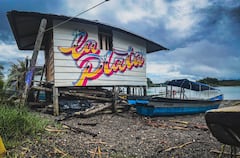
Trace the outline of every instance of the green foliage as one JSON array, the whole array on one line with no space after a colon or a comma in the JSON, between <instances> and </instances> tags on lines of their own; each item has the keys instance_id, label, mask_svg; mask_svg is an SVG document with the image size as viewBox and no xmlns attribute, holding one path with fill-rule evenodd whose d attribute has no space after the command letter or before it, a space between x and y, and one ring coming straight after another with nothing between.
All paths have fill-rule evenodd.
<instances>
[{"instance_id":1,"label":"green foliage","mask_svg":"<svg viewBox=\"0 0 240 158\"><path fill-rule=\"evenodd\" d=\"M0 92L2 90L4 85L4 81L0 79Z\"/></svg>"},{"instance_id":2,"label":"green foliage","mask_svg":"<svg viewBox=\"0 0 240 158\"><path fill-rule=\"evenodd\" d=\"M4 81L3 80L4 76L2 72L4 68L1 64L0 66L0 92L2 90L4 85Z\"/></svg>"},{"instance_id":3,"label":"green foliage","mask_svg":"<svg viewBox=\"0 0 240 158\"><path fill-rule=\"evenodd\" d=\"M153 83L150 78L147 78L147 83L148 87L150 87L154 84Z\"/></svg>"},{"instance_id":4,"label":"green foliage","mask_svg":"<svg viewBox=\"0 0 240 158\"><path fill-rule=\"evenodd\" d=\"M23 90L25 85L25 78L27 70L26 63L25 59L24 61L18 60L18 63L12 63L10 69L9 68L9 73L8 78L6 83L6 87L9 89L19 90Z\"/></svg>"},{"instance_id":5,"label":"green foliage","mask_svg":"<svg viewBox=\"0 0 240 158\"><path fill-rule=\"evenodd\" d=\"M218 86L219 84L219 83L218 79L214 78L207 77L207 78L202 79L197 82L199 82L207 84L213 86Z\"/></svg>"},{"instance_id":6,"label":"green foliage","mask_svg":"<svg viewBox=\"0 0 240 158\"><path fill-rule=\"evenodd\" d=\"M240 80L222 80L220 81L219 81L221 86L240 86Z\"/></svg>"},{"instance_id":7,"label":"green foliage","mask_svg":"<svg viewBox=\"0 0 240 158\"><path fill-rule=\"evenodd\" d=\"M1 72L5 69L4 68L1 64L0 67L0 80L2 80L4 76L3 72Z\"/></svg>"},{"instance_id":8,"label":"green foliage","mask_svg":"<svg viewBox=\"0 0 240 158\"><path fill-rule=\"evenodd\" d=\"M215 78L212 78L208 77L200 80L197 81L199 82L207 84L213 86L240 86L240 80L219 80Z\"/></svg>"},{"instance_id":9,"label":"green foliage","mask_svg":"<svg viewBox=\"0 0 240 158\"><path fill-rule=\"evenodd\" d=\"M49 122L49 121L33 113L27 112L29 111L25 108L22 109L14 107L4 106L0 105L0 133L4 141L7 148L12 147L18 144L18 142L19 142L23 141L26 137L27 136L34 136L38 133L43 131L45 127Z\"/></svg>"}]
</instances>

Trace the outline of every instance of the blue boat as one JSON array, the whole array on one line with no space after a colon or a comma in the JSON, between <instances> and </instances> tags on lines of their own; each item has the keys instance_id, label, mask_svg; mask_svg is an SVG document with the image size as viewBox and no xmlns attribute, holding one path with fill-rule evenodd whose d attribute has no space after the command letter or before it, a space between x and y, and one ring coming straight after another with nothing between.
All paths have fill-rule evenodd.
<instances>
[{"instance_id":1,"label":"blue boat","mask_svg":"<svg viewBox=\"0 0 240 158\"><path fill-rule=\"evenodd\" d=\"M159 96L145 97L141 98L140 96L134 98L134 96L128 98L128 102L136 107L136 110L138 114L146 116L163 116L176 115L193 114L205 112L208 110L218 108L220 104L223 99L223 94L217 93L213 93L216 95L209 98L200 99L202 98L196 99L190 99L190 98L186 96L186 89L197 92L202 92L210 94L210 92L216 91L220 91L216 89L205 84L190 81L186 79L182 79L180 80L174 80L167 82L167 85L170 86L170 91L166 90L166 97ZM178 89L174 88L173 87L178 87Z\"/></svg>"}]
</instances>

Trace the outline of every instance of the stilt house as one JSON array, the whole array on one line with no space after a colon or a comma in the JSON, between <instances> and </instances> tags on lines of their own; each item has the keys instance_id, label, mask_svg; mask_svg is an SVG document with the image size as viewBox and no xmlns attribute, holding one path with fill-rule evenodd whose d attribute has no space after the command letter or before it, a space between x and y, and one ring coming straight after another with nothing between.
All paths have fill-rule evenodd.
<instances>
[{"instance_id":1,"label":"stilt house","mask_svg":"<svg viewBox=\"0 0 240 158\"><path fill-rule=\"evenodd\" d=\"M71 18L66 16L49 14L45 14L33 12L9 11L7 15L13 33L19 49L22 50L33 50L31 62L28 75L26 80L28 88L32 88L32 77L36 63L36 59L38 55L38 51L44 51L45 61L45 67L44 72L45 78L45 82L49 86L44 89L51 91L55 108L55 114L58 114L58 100L60 91L67 90L67 94L74 90L82 91L86 89L108 87L123 87L128 95L146 95L147 78L146 77L146 54L162 50L166 50L166 48L150 40L122 29L95 21L77 18Z\"/></svg>"}]
</instances>

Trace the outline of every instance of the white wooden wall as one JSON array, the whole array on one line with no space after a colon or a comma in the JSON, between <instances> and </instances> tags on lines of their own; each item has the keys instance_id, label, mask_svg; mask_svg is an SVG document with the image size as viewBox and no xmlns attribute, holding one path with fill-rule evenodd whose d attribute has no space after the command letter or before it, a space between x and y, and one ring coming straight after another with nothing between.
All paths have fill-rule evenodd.
<instances>
[{"instance_id":1,"label":"white wooden wall","mask_svg":"<svg viewBox=\"0 0 240 158\"><path fill-rule=\"evenodd\" d=\"M73 35L77 30L84 31L88 33L88 39L95 40L98 44L98 31L97 26L92 25L82 24L71 22L63 25L54 29L53 33L54 47L54 81L56 87L75 86L75 83L79 83L79 80L83 74L83 69L89 65L93 65L93 71L97 68L99 68L99 66L106 57L108 51L104 50L100 50L100 54L95 56L102 59L101 62L97 59L93 59L87 63L84 64L82 69L78 65L92 55L87 54L83 56L77 61L73 59L71 54L68 55L63 53L59 50L59 47L71 47L72 42L74 37ZM87 79L85 86L111 86L115 85L124 86L128 85L131 86L146 86L146 54L145 41L136 39L136 38L129 35L113 31L113 48L121 50L126 50L127 52L129 46L133 47L135 51L141 51L143 54L145 62L142 67L133 67L130 71L127 68L125 72L116 72L111 75L107 75L103 73L96 79ZM118 57L114 53L113 58ZM55 20L54 24L58 23Z\"/></svg>"}]
</instances>

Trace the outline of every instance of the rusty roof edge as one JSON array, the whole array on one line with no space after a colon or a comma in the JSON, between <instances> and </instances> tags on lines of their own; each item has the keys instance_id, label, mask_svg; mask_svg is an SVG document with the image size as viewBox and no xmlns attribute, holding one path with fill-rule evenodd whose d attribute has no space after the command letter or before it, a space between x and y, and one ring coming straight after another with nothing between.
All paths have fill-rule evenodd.
<instances>
[{"instance_id":1,"label":"rusty roof edge","mask_svg":"<svg viewBox=\"0 0 240 158\"><path fill-rule=\"evenodd\" d=\"M14 26L15 24L13 23L15 23L12 16L14 15L10 14L10 12L7 12L7 17L11 28L15 39L16 39L16 42L19 50L21 50L21 49L18 36L17 33L17 32Z\"/></svg>"},{"instance_id":2,"label":"rusty roof edge","mask_svg":"<svg viewBox=\"0 0 240 158\"><path fill-rule=\"evenodd\" d=\"M17 43L19 49L22 50L19 45L20 44L18 36L14 26L14 19L13 19L15 15L30 15L41 18L47 18L48 20L52 19L61 20L66 20L70 18L72 18L71 17L63 15L49 14L45 13L31 12L21 11L13 10L6 13L12 30ZM168 48L164 47L161 45L137 34L131 32L127 30L122 29L118 27L107 24L102 23L98 21L89 20L81 18L74 18L69 21L80 22L82 22L90 24L101 25L105 27L110 28L113 30L117 30L131 35L141 39L147 42L147 46L148 44L152 44L158 47L158 50L155 50L147 51L147 53L152 53L158 51L165 50L169 50ZM48 29L50 28L46 28L46 30Z\"/></svg>"}]
</instances>

